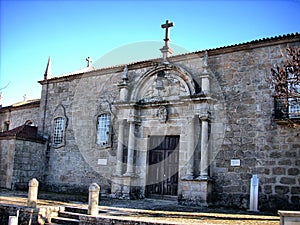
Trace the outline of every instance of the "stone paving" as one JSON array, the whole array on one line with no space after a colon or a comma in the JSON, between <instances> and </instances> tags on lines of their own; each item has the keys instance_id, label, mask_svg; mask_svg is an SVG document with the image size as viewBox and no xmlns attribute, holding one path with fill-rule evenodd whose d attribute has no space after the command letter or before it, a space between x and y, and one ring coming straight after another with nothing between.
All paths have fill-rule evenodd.
<instances>
[{"instance_id":1,"label":"stone paving","mask_svg":"<svg viewBox=\"0 0 300 225\"><path fill-rule=\"evenodd\" d=\"M279 225L279 216L273 214L260 212L256 213L245 211L221 208L203 208L178 205L176 201L146 199L142 200L122 200L100 199L99 211L110 211L115 213L110 214L117 219L124 219L124 218L136 221L148 221L169 224L192 224L221 225L230 224L251 225L258 224ZM87 196L46 193L44 192L39 194L38 206L67 206L87 209ZM0 204L22 206L26 205L27 197L27 193L18 191L11 192L6 190L0 189Z\"/></svg>"}]
</instances>

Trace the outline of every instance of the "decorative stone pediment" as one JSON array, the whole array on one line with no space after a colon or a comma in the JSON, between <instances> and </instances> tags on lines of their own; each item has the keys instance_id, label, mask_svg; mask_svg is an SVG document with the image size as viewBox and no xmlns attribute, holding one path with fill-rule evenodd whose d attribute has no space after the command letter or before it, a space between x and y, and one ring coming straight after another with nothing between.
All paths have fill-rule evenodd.
<instances>
[{"instance_id":1,"label":"decorative stone pediment","mask_svg":"<svg viewBox=\"0 0 300 225\"><path fill-rule=\"evenodd\" d=\"M166 66L160 66L153 69L144 74L138 82L135 88L132 93L131 100L142 103L148 103L174 100L178 99L182 96L189 96L195 94L195 86L192 77L186 72L181 69L181 68L170 65Z\"/></svg>"}]
</instances>

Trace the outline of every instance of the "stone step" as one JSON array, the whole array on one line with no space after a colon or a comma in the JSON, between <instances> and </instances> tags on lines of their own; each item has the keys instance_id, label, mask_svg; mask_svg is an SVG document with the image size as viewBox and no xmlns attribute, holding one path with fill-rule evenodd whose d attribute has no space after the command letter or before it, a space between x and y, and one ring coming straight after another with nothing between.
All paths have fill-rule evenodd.
<instances>
[{"instance_id":1,"label":"stone step","mask_svg":"<svg viewBox=\"0 0 300 225\"><path fill-rule=\"evenodd\" d=\"M53 223L45 223L45 225L61 225L63 224Z\"/></svg>"},{"instance_id":2,"label":"stone step","mask_svg":"<svg viewBox=\"0 0 300 225\"><path fill-rule=\"evenodd\" d=\"M51 224L56 223L56 224L65 225L79 225L79 221L80 222L78 219L74 219L61 217L52 217L51 222Z\"/></svg>"},{"instance_id":3,"label":"stone step","mask_svg":"<svg viewBox=\"0 0 300 225\"><path fill-rule=\"evenodd\" d=\"M66 218L79 220L79 216L84 214L72 212L68 212L64 211L66 212L59 212L58 217L61 217Z\"/></svg>"},{"instance_id":4,"label":"stone step","mask_svg":"<svg viewBox=\"0 0 300 225\"><path fill-rule=\"evenodd\" d=\"M78 208L80 207L76 208L78 207L67 207L69 206L65 207L65 212L69 212L81 214L87 214L88 212L88 210L83 208Z\"/></svg>"},{"instance_id":5,"label":"stone step","mask_svg":"<svg viewBox=\"0 0 300 225\"><path fill-rule=\"evenodd\" d=\"M88 214L88 210L84 208L74 207L65 207L64 212L69 212L74 213L87 215ZM99 210L99 214L102 213L107 213L107 210ZM109 209L108 211L110 211Z\"/></svg>"}]
</instances>

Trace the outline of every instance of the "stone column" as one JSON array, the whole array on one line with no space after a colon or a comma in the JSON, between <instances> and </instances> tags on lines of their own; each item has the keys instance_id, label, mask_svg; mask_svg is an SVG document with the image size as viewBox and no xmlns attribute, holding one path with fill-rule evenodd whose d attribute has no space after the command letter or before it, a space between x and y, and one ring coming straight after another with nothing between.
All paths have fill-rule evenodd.
<instances>
[{"instance_id":1,"label":"stone column","mask_svg":"<svg viewBox=\"0 0 300 225\"><path fill-rule=\"evenodd\" d=\"M39 183L37 179L33 178L33 179L29 181L29 186L28 184L29 188L28 193L27 206L32 208L36 208L37 204L38 189Z\"/></svg>"},{"instance_id":2,"label":"stone column","mask_svg":"<svg viewBox=\"0 0 300 225\"><path fill-rule=\"evenodd\" d=\"M204 114L206 115L200 115L201 123L201 153L200 170L200 177L208 177L208 130L209 114Z\"/></svg>"},{"instance_id":3,"label":"stone column","mask_svg":"<svg viewBox=\"0 0 300 225\"><path fill-rule=\"evenodd\" d=\"M195 137L194 139L195 131L195 121L194 117L190 119L189 118L188 131L188 140L187 153L187 157L190 157L188 158L187 159L187 166L186 179L193 179L194 171L194 159L195 141Z\"/></svg>"},{"instance_id":4,"label":"stone column","mask_svg":"<svg viewBox=\"0 0 300 225\"><path fill-rule=\"evenodd\" d=\"M122 168L123 156L123 152L124 134L124 120L121 120L119 123L119 130L118 139L117 156L116 173L117 176L121 176L122 174Z\"/></svg>"},{"instance_id":5,"label":"stone column","mask_svg":"<svg viewBox=\"0 0 300 225\"><path fill-rule=\"evenodd\" d=\"M135 129L135 123L134 121L130 121L129 135L128 146L127 164L126 173L125 175L129 176L133 174L134 174L133 167L134 148L135 146L135 133L134 135Z\"/></svg>"},{"instance_id":6,"label":"stone column","mask_svg":"<svg viewBox=\"0 0 300 225\"><path fill-rule=\"evenodd\" d=\"M128 69L127 64L124 68L122 78L122 82L118 85L120 90L120 101L124 102L128 100Z\"/></svg>"},{"instance_id":7,"label":"stone column","mask_svg":"<svg viewBox=\"0 0 300 225\"><path fill-rule=\"evenodd\" d=\"M88 210L88 214L93 216L97 216L99 212L98 206L99 202L99 196L100 188L98 184L96 183L94 183L90 185L89 189L89 193Z\"/></svg>"}]
</instances>

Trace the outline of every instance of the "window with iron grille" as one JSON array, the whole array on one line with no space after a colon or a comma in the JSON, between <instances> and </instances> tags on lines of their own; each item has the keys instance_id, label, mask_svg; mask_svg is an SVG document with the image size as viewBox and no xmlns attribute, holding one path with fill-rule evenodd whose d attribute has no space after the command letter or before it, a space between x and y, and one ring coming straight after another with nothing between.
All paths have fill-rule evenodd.
<instances>
[{"instance_id":1,"label":"window with iron grille","mask_svg":"<svg viewBox=\"0 0 300 225\"><path fill-rule=\"evenodd\" d=\"M102 146L108 146L110 143L110 122L111 118L110 114L106 113L98 116L97 121L97 144L101 145Z\"/></svg>"},{"instance_id":2,"label":"window with iron grille","mask_svg":"<svg viewBox=\"0 0 300 225\"><path fill-rule=\"evenodd\" d=\"M53 138L53 143L55 146L63 144L64 135L65 123L65 119L63 117L59 117L54 119L54 123Z\"/></svg>"},{"instance_id":3,"label":"window with iron grille","mask_svg":"<svg viewBox=\"0 0 300 225\"><path fill-rule=\"evenodd\" d=\"M288 88L289 92L292 97L289 97L288 100L288 108L289 118L300 118L300 100L299 96L300 92L300 86L298 80L298 78L292 73L288 73Z\"/></svg>"},{"instance_id":4,"label":"window with iron grille","mask_svg":"<svg viewBox=\"0 0 300 225\"><path fill-rule=\"evenodd\" d=\"M287 83L287 87L288 93L286 98L281 97L275 99L275 118L278 119L300 119L300 86L298 81L296 77L292 73L288 73Z\"/></svg>"}]
</instances>

